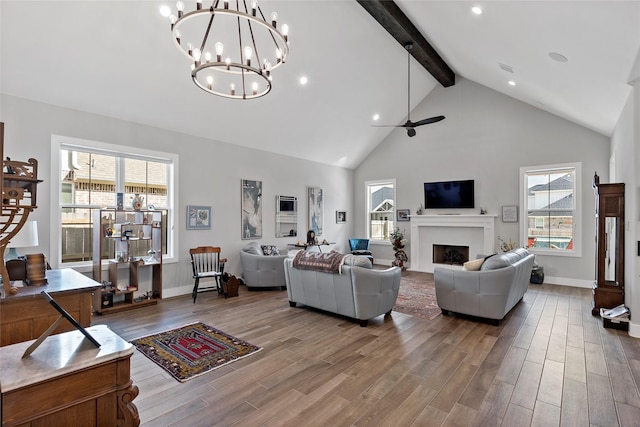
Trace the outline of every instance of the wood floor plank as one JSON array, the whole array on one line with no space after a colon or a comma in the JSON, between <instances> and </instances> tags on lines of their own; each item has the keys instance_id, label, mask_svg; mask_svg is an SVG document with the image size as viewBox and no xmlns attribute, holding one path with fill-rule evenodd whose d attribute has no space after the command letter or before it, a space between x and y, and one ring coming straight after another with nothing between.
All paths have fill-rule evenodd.
<instances>
[{"instance_id":1,"label":"wood floor plank","mask_svg":"<svg viewBox=\"0 0 640 427\"><path fill-rule=\"evenodd\" d=\"M537 401L534 409L532 418L531 423L531 427L547 427L558 426L560 425L561 409L560 407L547 403L541 401Z\"/></svg>"},{"instance_id":2,"label":"wood floor plank","mask_svg":"<svg viewBox=\"0 0 640 427\"><path fill-rule=\"evenodd\" d=\"M599 426L617 426L618 422L611 384L608 377L603 376L591 373L588 373L587 380L587 387L590 419L590 423Z\"/></svg>"},{"instance_id":3,"label":"wood floor plank","mask_svg":"<svg viewBox=\"0 0 640 427\"><path fill-rule=\"evenodd\" d=\"M564 370L564 363L557 362L550 360L546 360L543 367L543 370L537 397L538 401L554 405L560 408L562 401L562 393Z\"/></svg>"},{"instance_id":4,"label":"wood floor plank","mask_svg":"<svg viewBox=\"0 0 640 427\"><path fill-rule=\"evenodd\" d=\"M533 410L525 408L515 404L510 404L508 408L502 423L506 426L515 427L527 427L530 425L533 414Z\"/></svg>"},{"instance_id":5,"label":"wood floor plank","mask_svg":"<svg viewBox=\"0 0 640 427\"><path fill-rule=\"evenodd\" d=\"M542 372L543 365L527 361L525 361L520 374L516 383L514 391L512 395L511 402L513 404L530 410L534 409L537 394Z\"/></svg>"},{"instance_id":6,"label":"wood floor plank","mask_svg":"<svg viewBox=\"0 0 640 427\"><path fill-rule=\"evenodd\" d=\"M181 384L154 363L136 351L131 360L132 379L141 391L136 400L142 426L270 426L349 427L357 425L422 426L603 425L635 426L640 416L640 397L636 386L640 383L640 341L620 331L603 329L600 319L591 316L591 290L546 284L532 285L523 299L497 327L471 318L439 316L429 320L398 313L373 319L366 328L347 318L304 307L290 308L285 290L249 292L242 286L239 297L225 299L211 293L200 295L195 305L188 296L163 299L156 306L96 317L93 324L105 324L127 340L201 321L261 347L261 351Z\"/></svg>"},{"instance_id":7,"label":"wood floor plank","mask_svg":"<svg viewBox=\"0 0 640 427\"><path fill-rule=\"evenodd\" d=\"M587 388L585 383L565 378L563 390L563 395L561 413L561 421L560 425L564 427L581 427L589 425L589 410L587 396Z\"/></svg>"}]
</instances>

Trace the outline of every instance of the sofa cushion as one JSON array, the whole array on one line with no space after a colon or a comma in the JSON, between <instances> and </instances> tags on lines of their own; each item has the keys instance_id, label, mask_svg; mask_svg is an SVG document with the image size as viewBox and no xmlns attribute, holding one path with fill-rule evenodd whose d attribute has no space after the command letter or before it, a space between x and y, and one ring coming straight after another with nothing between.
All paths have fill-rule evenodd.
<instances>
[{"instance_id":1,"label":"sofa cushion","mask_svg":"<svg viewBox=\"0 0 640 427\"><path fill-rule=\"evenodd\" d=\"M260 245L256 242L251 242L247 244L242 248L244 252L255 255L263 255L262 249L261 249Z\"/></svg>"},{"instance_id":2,"label":"sofa cushion","mask_svg":"<svg viewBox=\"0 0 640 427\"><path fill-rule=\"evenodd\" d=\"M343 265L356 266L370 269L372 268L372 264L370 260L367 256L361 256L350 254L346 254L343 260Z\"/></svg>"},{"instance_id":3,"label":"sofa cushion","mask_svg":"<svg viewBox=\"0 0 640 427\"><path fill-rule=\"evenodd\" d=\"M487 259L482 265L480 269L481 271L485 271L498 269L506 267L511 264L509 257L506 253L501 254L497 254Z\"/></svg>"},{"instance_id":4,"label":"sofa cushion","mask_svg":"<svg viewBox=\"0 0 640 427\"><path fill-rule=\"evenodd\" d=\"M261 247L263 255L268 256L276 256L280 255L279 249L274 245L262 245Z\"/></svg>"},{"instance_id":5,"label":"sofa cushion","mask_svg":"<svg viewBox=\"0 0 640 427\"><path fill-rule=\"evenodd\" d=\"M484 258L479 258L472 260L468 261L463 264L463 269L469 271L476 271L480 270L480 269L483 264L485 260Z\"/></svg>"}]
</instances>

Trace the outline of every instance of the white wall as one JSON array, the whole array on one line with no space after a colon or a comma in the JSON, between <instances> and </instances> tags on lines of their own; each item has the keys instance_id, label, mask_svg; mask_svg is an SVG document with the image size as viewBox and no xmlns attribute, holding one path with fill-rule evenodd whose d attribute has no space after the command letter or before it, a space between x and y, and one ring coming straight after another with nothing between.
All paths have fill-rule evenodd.
<instances>
[{"instance_id":1,"label":"white wall","mask_svg":"<svg viewBox=\"0 0 640 427\"><path fill-rule=\"evenodd\" d=\"M355 170L356 234L364 235L366 227L364 205L364 182L368 180L397 178L397 208L410 208L413 215L419 203L424 203L423 182L459 179L474 179L476 187L476 210L460 210L459 213L478 213L481 205L491 214L497 215L496 234L504 239L519 240L519 224L502 223L500 219L501 207L505 205L519 205L519 167L574 162L582 162L583 249L581 258L537 256L537 261L544 266L546 277L564 284L588 286L594 279L594 199L591 181L595 170L601 176L608 177L609 138L463 78L458 78L456 85L448 88L437 87L410 115L414 121L441 114L446 116L445 121L417 128L417 135L410 139L403 129L394 130ZM375 246L372 251L375 259L393 259L391 246ZM403 227L409 232L409 223L398 223ZM443 212L425 211L430 214Z\"/></svg>"},{"instance_id":2,"label":"white wall","mask_svg":"<svg viewBox=\"0 0 640 427\"><path fill-rule=\"evenodd\" d=\"M636 170L640 160L640 120L634 112L640 105L640 80L637 80L632 94L629 98L619 119L611 139L612 162L615 166L615 174L611 178L612 182L625 182L625 269L624 273L625 287L625 303L630 309L632 315L631 318L630 335L640 337L640 323L634 313L640 313L640 290L637 283L637 278L640 271L640 259L637 255L637 243L640 239L640 231L638 213L638 183L640 179L640 171Z\"/></svg>"},{"instance_id":3,"label":"white wall","mask_svg":"<svg viewBox=\"0 0 640 427\"><path fill-rule=\"evenodd\" d=\"M45 181L38 186L38 207L31 216L38 221L40 246L29 253L43 252L48 257L51 250L49 235L51 224L50 144L52 134L179 154L177 216L174 225L178 231L177 262L163 265L163 292L168 296L188 292L192 284L188 254L189 248L201 245L221 246L224 257L228 258L227 270L234 274L242 272L238 252L247 241L241 240L240 212L240 179L262 180L263 184L263 237L260 242L277 245L280 249L287 249L287 244L306 239L307 221L307 186L322 187L324 191L324 238L337 244L334 249L345 251L353 230L352 205L353 171L223 143L215 140L198 138L161 129L31 101L2 94L0 99L2 116L0 120L5 123L5 155L17 160L36 158L39 162L39 178ZM298 238L275 238L275 195L298 196ZM186 230L185 211L189 204L212 206L212 230ZM347 210L347 224L335 224L335 210ZM300 139L300 145L303 150L304 140ZM211 118L215 120L216 114L212 111Z\"/></svg>"}]
</instances>

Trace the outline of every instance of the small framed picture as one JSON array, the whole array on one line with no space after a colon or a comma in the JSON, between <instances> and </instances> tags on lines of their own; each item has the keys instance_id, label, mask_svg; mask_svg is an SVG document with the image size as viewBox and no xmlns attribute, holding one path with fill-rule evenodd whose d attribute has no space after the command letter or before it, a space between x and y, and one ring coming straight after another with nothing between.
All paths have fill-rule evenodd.
<instances>
[{"instance_id":1,"label":"small framed picture","mask_svg":"<svg viewBox=\"0 0 640 427\"><path fill-rule=\"evenodd\" d=\"M336 211L336 223L346 223L347 216L346 215L346 211Z\"/></svg>"},{"instance_id":2,"label":"small framed picture","mask_svg":"<svg viewBox=\"0 0 640 427\"><path fill-rule=\"evenodd\" d=\"M187 229L211 229L211 206L201 206L187 205Z\"/></svg>"},{"instance_id":3,"label":"small framed picture","mask_svg":"<svg viewBox=\"0 0 640 427\"><path fill-rule=\"evenodd\" d=\"M398 222L403 221L410 221L410 210L408 209L397 209L396 212L396 219Z\"/></svg>"},{"instance_id":4,"label":"small framed picture","mask_svg":"<svg viewBox=\"0 0 640 427\"><path fill-rule=\"evenodd\" d=\"M516 206L503 206L502 209L502 222L514 222L512 223L518 222L518 207Z\"/></svg>"}]
</instances>

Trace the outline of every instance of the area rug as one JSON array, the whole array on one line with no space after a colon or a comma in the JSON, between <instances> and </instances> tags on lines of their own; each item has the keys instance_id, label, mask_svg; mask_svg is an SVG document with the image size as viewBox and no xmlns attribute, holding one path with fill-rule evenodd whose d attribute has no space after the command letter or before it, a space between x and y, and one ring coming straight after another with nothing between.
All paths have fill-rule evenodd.
<instances>
[{"instance_id":1,"label":"area rug","mask_svg":"<svg viewBox=\"0 0 640 427\"><path fill-rule=\"evenodd\" d=\"M131 341L141 353L163 368L177 380L183 382L250 355L261 350L261 348L225 333L205 324L199 322L178 328L152 335L136 339Z\"/></svg>"},{"instance_id":2,"label":"area rug","mask_svg":"<svg viewBox=\"0 0 640 427\"><path fill-rule=\"evenodd\" d=\"M437 304L433 274L429 273L403 272L400 285L399 293L393 310L402 313L431 320L441 314L441 311Z\"/></svg>"}]
</instances>

